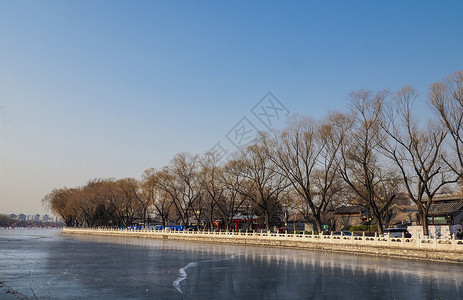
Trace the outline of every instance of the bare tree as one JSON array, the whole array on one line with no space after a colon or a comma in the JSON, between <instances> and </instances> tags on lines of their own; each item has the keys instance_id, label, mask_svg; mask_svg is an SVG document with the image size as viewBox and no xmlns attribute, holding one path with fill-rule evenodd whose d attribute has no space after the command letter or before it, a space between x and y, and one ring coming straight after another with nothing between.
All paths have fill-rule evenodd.
<instances>
[{"instance_id":1,"label":"bare tree","mask_svg":"<svg viewBox=\"0 0 463 300\"><path fill-rule=\"evenodd\" d=\"M125 178L117 181L122 194L124 197L125 206L126 210L126 215L129 220L128 223L133 223L133 220L136 219L142 220L143 224L146 226L147 223L148 211L150 207L150 200L147 194L145 194L141 188L140 182L133 178Z\"/></svg>"},{"instance_id":2,"label":"bare tree","mask_svg":"<svg viewBox=\"0 0 463 300\"><path fill-rule=\"evenodd\" d=\"M387 92L379 92L375 95L369 91L361 90L356 92L352 92L350 96L351 114L351 120L340 124L344 128L338 127L338 132L345 135L341 145L338 158L339 170L341 176L356 195L358 203L365 206L370 212L378 226L378 233L381 234L391 206L396 194L388 194L383 183L391 180L390 176L392 175L383 164L381 154L378 150L383 137L380 130L380 124L384 101L388 94Z\"/></svg>"},{"instance_id":3,"label":"bare tree","mask_svg":"<svg viewBox=\"0 0 463 300\"><path fill-rule=\"evenodd\" d=\"M277 170L275 165L270 159L268 155L268 151L265 146L265 143L259 142L250 146L244 151L240 152L238 158L239 167L241 171L240 175L244 178L243 185L239 191L241 194L251 200L257 207L263 219L267 230L270 230L270 224L272 220L280 211L280 203L288 185L287 181Z\"/></svg>"},{"instance_id":4,"label":"bare tree","mask_svg":"<svg viewBox=\"0 0 463 300\"><path fill-rule=\"evenodd\" d=\"M195 216L199 223L200 219L201 211L202 206L196 204L201 200L201 189L198 178L198 157L183 153L181 154L177 154L171 161L170 165L162 170L163 174L159 179L158 185L162 191L169 195L176 210L178 218L184 226L189 225L191 216Z\"/></svg>"},{"instance_id":5,"label":"bare tree","mask_svg":"<svg viewBox=\"0 0 463 300\"><path fill-rule=\"evenodd\" d=\"M153 205L155 209L157 214L160 218L163 229L166 226L170 216L172 209L171 210L173 203L172 199L166 191L160 185L163 181L162 177L165 176L164 171L157 171L154 169L149 169L143 172L141 186L143 191L145 195L149 200L150 205Z\"/></svg>"},{"instance_id":6,"label":"bare tree","mask_svg":"<svg viewBox=\"0 0 463 300\"><path fill-rule=\"evenodd\" d=\"M441 82L436 83L431 86L429 94L429 101L434 111L448 130L451 139L453 143L453 152L451 157L456 159L443 158L449 167L463 179L463 71L459 71L449 76Z\"/></svg>"},{"instance_id":7,"label":"bare tree","mask_svg":"<svg viewBox=\"0 0 463 300\"><path fill-rule=\"evenodd\" d=\"M208 223L209 228L213 228L214 224L214 219L216 207L221 204L223 198L225 193L225 187L221 179L223 170L219 165L220 158L216 153L212 152L208 152L202 157L200 161L201 169L199 175L200 182L203 192L203 198L207 208L206 212Z\"/></svg>"},{"instance_id":8,"label":"bare tree","mask_svg":"<svg viewBox=\"0 0 463 300\"><path fill-rule=\"evenodd\" d=\"M318 134L317 143L319 145L320 151L317 161L317 168L313 174L313 181L312 190L314 202L318 205L317 213L320 217L321 221L330 225L332 229L334 226L332 212L343 204L347 194L347 188L339 173L339 167L337 157L345 137L339 134L334 123L338 122L337 117L342 119L342 115L338 113L330 113L320 124L317 131Z\"/></svg>"},{"instance_id":9,"label":"bare tree","mask_svg":"<svg viewBox=\"0 0 463 300\"><path fill-rule=\"evenodd\" d=\"M238 212L240 210L244 210L247 216L252 218L253 212L250 205L243 205L248 199L240 192L244 191L246 186L245 183L246 179L241 175L243 171L242 168L244 165L237 160L230 160L223 168L219 178L220 183L224 188L222 197L218 198L217 205L219 213L224 221L226 231L230 229L233 218ZM250 219L249 223L253 221Z\"/></svg>"},{"instance_id":10,"label":"bare tree","mask_svg":"<svg viewBox=\"0 0 463 300\"><path fill-rule=\"evenodd\" d=\"M82 225L82 217L78 207L76 204L77 203L76 198L78 196L79 190L78 188L64 188L60 189L54 189L42 199L42 203L47 207L54 213L60 216L68 227L76 227Z\"/></svg>"},{"instance_id":11,"label":"bare tree","mask_svg":"<svg viewBox=\"0 0 463 300\"><path fill-rule=\"evenodd\" d=\"M127 224L127 220L125 212L126 212L126 205L124 202L124 198L115 179L105 179L101 184L101 194L107 203L112 225L118 227L130 225L131 224Z\"/></svg>"},{"instance_id":12,"label":"bare tree","mask_svg":"<svg viewBox=\"0 0 463 300\"><path fill-rule=\"evenodd\" d=\"M97 225L97 221L95 216L97 211L99 196L95 193L97 189L95 188L97 184L92 181L89 181L86 186L78 188L78 191L74 200L80 211L84 220L84 223L89 227L93 227Z\"/></svg>"},{"instance_id":13,"label":"bare tree","mask_svg":"<svg viewBox=\"0 0 463 300\"><path fill-rule=\"evenodd\" d=\"M126 215L127 198L124 197L116 181L107 179L105 180L95 179L88 182L85 186L69 189L65 188L61 189L55 189L42 200L43 204L50 208L53 212L61 216L65 222L67 226L86 226L90 227L97 226L119 226L126 225L128 221Z\"/></svg>"},{"instance_id":14,"label":"bare tree","mask_svg":"<svg viewBox=\"0 0 463 300\"><path fill-rule=\"evenodd\" d=\"M137 201L136 191L138 187L138 184L136 180L132 178L124 178L118 180L115 182L116 190L119 194L121 198L121 202L123 211L123 215L125 219L125 225L133 225L134 220L139 216L139 209Z\"/></svg>"},{"instance_id":15,"label":"bare tree","mask_svg":"<svg viewBox=\"0 0 463 300\"><path fill-rule=\"evenodd\" d=\"M340 141L335 141L331 133L332 126L328 123L322 124L306 117L293 117L286 129L280 132L276 132L268 139L263 139L270 158L277 167L277 171L286 178L300 197L305 200L306 204L310 209L311 215L316 225L319 232L323 231L321 218L326 211L330 199L329 195L334 192L332 184L336 175L337 164L335 160L335 157L340 145Z\"/></svg>"},{"instance_id":16,"label":"bare tree","mask_svg":"<svg viewBox=\"0 0 463 300\"><path fill-rule=\"evenodd\" d=\"M342 177L339 168L341 153L341 148L345 143L345 139L348 137L349 129L352 125L352 118L350 115L337 112L331 112L322 123L320 128L321 136L322 150L321 154L322 158L322 168L315 177L315 188L322 196L327 198L325 207L322 213L322 221L329 226L330 230L336 229L336 221L333 214L336 209L349 204L349 200L356 197L355 193L346 183Z\"/></svg>"},{"instance_id":17,"label":"bare tree","mask_svg":"<svg viewBox=\"0 0 463 300\"><path fill-rule=\"evenodd\" d=\"M102 194L103 180L99 179L93 179L88 182L82 189L81 194L82 194L81 205L81 209L87 217L87 226L110 226L110 216L108 206Z\"/></svg>"},{"instance_id":18,"label":"bare tree","mask_svg":"<svg viewBox=\"0 0 463 300\"><path fill-rule=\"evenodd\" d=\"M433 202L433 198L438 191L448 183L456 182L456 179L446 170L442 159L444 151L444 141L448 131L438 122L429 121L425 127L419 125L419 122L413 114L413 104L417 97L415 90L410 87L403 87L396 95L384 119L383 128L388 135L389 139L383 141L383 148L388 157L398 166L402 180L410 198L417 206L423 228L424 235L428 236L428 211Z\"/></svg>"}]
</instances>

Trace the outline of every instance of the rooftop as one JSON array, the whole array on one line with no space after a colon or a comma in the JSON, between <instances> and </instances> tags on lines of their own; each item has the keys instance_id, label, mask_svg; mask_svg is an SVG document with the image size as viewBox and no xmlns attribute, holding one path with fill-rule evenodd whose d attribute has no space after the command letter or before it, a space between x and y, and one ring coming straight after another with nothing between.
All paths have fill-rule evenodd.
<instances>
[{"instance_id":1,"label":"rooftop","mask_svg":"<svg viewBox=\"0 0 463 300\"><path fill-rule=\"evenodd\" d=\"M449 215L463 211L463 201L459 201L461 202L439 202L433 203L430 207L429 212L429 216L441 216L445 215L445 216Z\"/></svg>"}]
</instances>

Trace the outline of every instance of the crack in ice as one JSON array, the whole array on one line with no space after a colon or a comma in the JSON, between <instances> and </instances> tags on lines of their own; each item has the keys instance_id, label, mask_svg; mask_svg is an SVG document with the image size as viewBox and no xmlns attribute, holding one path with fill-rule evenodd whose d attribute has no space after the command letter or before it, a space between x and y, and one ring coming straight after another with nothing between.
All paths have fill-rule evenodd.
<instances>
[{"instance_id":1,"label":"crack in ice","mask_svg":"<svg viewBox=\"0 0 463 300\"><path fill-rule=\"evenodd\" d=\"M185 267L179 269L179 276L173 281L173 285L178 292L183 293L180 287L180 283L187 278L187 275L186 270L189 268L198 266L198 262L191 262L184 266ZM207 262L224 261L236 259L237 255L232 255L231 257L219 259L211 259L199 261L202 262Z\"/></svg>"},{"instance_id":2,"label":"crack in ice","mask_svg":"<svg viewBox=\"0 0 463 300\"><path fill-rule=\"evenodd\" d=\"M186 269L197 266L197 263L195 262L191 262L184 267L179 269L179 277L173 282L173 286L181 293L183 293L181 290L180 286L180 282L186 279L187 277Z\"/></svg>"}]
</instances>

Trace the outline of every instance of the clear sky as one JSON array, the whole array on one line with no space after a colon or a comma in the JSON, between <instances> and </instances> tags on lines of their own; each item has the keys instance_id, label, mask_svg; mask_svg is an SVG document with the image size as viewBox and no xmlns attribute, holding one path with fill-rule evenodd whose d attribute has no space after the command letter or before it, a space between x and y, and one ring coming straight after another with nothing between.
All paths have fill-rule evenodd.
<instances>
[{"instance_id":1,"label":"clear sky","mask_svg":"<svg viewBox=\"0 0 463 300\"><path fill-rule=\"evenodd\" d=\"M41 198L54 188L79 186L96 177L140 177L144 170L151 167L161 168L178 152L204 153L225 136L241 118L246 117L258 127L250 112L254 105L270 91L293 113L322 117L329 111L345 109L347 93L362 88L375 90L387 88L394 90L411 83L420 91L423 108L428 86L448 74L463 69L463 1L145 1L112 1L0 1L0 103L3 113L0 130L0 213L44 213Z\"/></svg>"}]
</instances>

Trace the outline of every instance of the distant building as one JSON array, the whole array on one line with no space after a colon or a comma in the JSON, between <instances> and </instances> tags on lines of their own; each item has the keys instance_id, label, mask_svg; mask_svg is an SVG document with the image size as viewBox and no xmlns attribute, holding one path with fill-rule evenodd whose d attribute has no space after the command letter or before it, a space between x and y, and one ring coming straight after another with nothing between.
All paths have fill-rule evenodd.
<instances>
[{"instance_id":1,"label":"distant building","mask_svg":"<svg viewBox=\"0 0 463 300\"><path fill-rule=\"evenodd\" d=\"M394 206L392 209L392 214L391 219L389 223L389 227L394 227L398 228L407 226L416 225L417 223L418 208L414 205L397 205L399 206Z\"/></svg>"},{"instance_id":2,"label":"distant building","mask_svg":"<svg viewBox=\"0 0 463 300\"><path fill-rule=\"evenodd\" d=\"M39 222L40 220L40 214L35 214L37 215L33 216L32 220L36 222Z\"/></svg>"},{"instance_id":3,"label":"distant building","mask_svg":"<svg viewBox=\"0 0 463 300\"><path fill-rule=\"evenodd\" d=\"M254 215L249 215L244 212L237 212L237 214L233 216L232 221L231 219L232 224L230 229L235 230L245 230L249 229L250 230L260 229L263 227L260 223L259 225L259 220L258 216ZM224 229L225 225L221 219L216 219L218 220L214 220L214 226L218 229Z\"/></svg>"},{"instance_id":4,"label":"distant building","mask_svg":"<svg viewBox=\"0 0 463 300\"><path fill-rule=\"evenodd\" d=\"M308 231L313 232L314 230L314 225L312 221L310 221L310 219L311 215L307 216L299 212L289 216L287 222L285 222L285 227L280 227L279 230L281 232L287 232L285 231L291 232L295 230L298 231Z\"/></svg>"},{"instance_id":5,"label":"distant building","mask_svg":"<svg viewBox=\"0 0 463 300\"><path fill-rule=\"evenodd\" d=\"M341 207L334 212L334 216L336 224L336 229L339 230L346 227L362 225L364 217L367 215L367 211L364 207L359 205L353 206L345 206Z\"/></svg>"},{"instance_id":6,"label":"distant building","mask_svg":"<svg viewBox=\"0 0 463 300\"><path fill-rule=\"evenodd\" d=\"M27 215L20 213L22 214L16 215L18 214L12 214L8 215L11 219L16 219L23 222L35 222L54 223L62 223L62 221L60 217L51 216L47 214L42 215L38 214L35 214Z\"/></svg>"}]
</instances>

